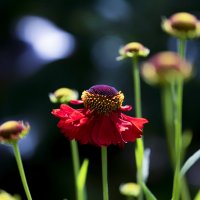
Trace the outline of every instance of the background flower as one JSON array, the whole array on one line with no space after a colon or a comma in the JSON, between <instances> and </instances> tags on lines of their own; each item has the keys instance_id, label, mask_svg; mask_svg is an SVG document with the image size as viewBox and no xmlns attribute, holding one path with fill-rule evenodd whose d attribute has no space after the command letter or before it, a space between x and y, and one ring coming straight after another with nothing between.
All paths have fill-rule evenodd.
<instances>
[{"instance_id":1,"label":"background flower","mask_svg":"<svg viewBox=\"0 0 200 200\"><path fill-rule=\"evenodd\" d=\"M189 79L192 75L192 67L190 63L183 59L177 54L173 52L159 52L151 57L148 61L144 62L142 68L142 75L145 81L150 84L156 84L160 85L164 84L168 84L172 82L178 77L180 76L185 80Z\"/></svg>"},{"instance_id":2,"label":"background flower","mask_svg":"<svg viewBox=\"0 0 200 200\"><path fill-rule=\"evenodd\" d=\"M78 92L75 90L67 88L60 88L58 89L52 93L49 94L50 101L53 103L66 103L66 104L70 102L73 99L78 99Z\"/></svg>"},{"instance_id":3,"label":"background flower","mask_svg":"<svg viewBox=\"0 0 200 200\"><path fill-rule=\"evenodd\" d=\"M141 57L146 57L149 53L150 52L148 48L144 47L141 43L135 42L131 42L120 48L119 53L120 56L117 57L117 60L122 60L126 58Z\"/></svg>"},{"instance_id":4,"label":"background flower","mask_svg":"<svg viewBox=\"0 0 200 200\"><path fill-rule=\"evenodd\" d=\"M30 129L30 127L28 123L25 124L21 121L8 121L0 125L0 143L9 143L13 141L17 141L26 136Z\"/></svg>"},{"instance_id":5,"label":"background flower","mask_svg":"<svg viewBox=\"0 0 200 200\"><path fill-rule=\"evenodd\" d=\"M193 15L189 13L185 12L178 12L180 13L176 13L169 17L169 19L163 19L162 26L163 30L169 34L174 36L178 38L186 39L190 39L199 37L200 35L200 21Z\"/></svg>"}]
</instances>

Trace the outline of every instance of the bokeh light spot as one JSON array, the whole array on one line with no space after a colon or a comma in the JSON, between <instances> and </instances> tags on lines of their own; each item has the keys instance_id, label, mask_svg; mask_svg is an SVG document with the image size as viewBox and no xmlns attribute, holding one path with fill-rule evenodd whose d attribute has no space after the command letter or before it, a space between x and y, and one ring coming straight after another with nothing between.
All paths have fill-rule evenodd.
<instances>
[{"instance_id":1,"label":"bokeh light spot","mask_svg":"<svg viewBox=\"0 0 200 200\"><path fill-rule=\"evenodd\" d=\"M53 23L48 20L41 17L35 16L25 16L19 20L16 26L16 31L17 35L21 40L26 42L32 46L36 54L42 59L47 61L51 61L67 57L72 53L75 47L75 38L71 34L67 32L62 30L54 25Z\"/></svg>"}]
</instances>

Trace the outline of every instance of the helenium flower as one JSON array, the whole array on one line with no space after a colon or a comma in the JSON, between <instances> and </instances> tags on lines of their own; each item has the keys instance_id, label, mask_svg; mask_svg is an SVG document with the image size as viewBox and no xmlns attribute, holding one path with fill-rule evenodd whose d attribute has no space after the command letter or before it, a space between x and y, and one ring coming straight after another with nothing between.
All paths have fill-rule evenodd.
<instances>
[{"instance_id":1,"label":"helenium flower","mask_svg":"<svg viewBox=\"0 0 200 200\"><path fill-rule=\"evenodd\" d=\"M58 126L64 135L71 140L75 139L76 140L83 144L92 144L98 146L108 146L112 144L117 145L123 146L127 142L134 142L138 138L142 137L142 131L144 124L148 122L148 120L143 118L134 118L129 116L122 113L124 111L129 111L133 108L127 105L122 107L124 96L122 92L117 90L113 87L106 85L95 85L89 89L84 91L81 96L82 100L75 100L70 102L73 104L83 104L84 108L79 109L75 109L65 104L61 104L60 108L52 110L52 114L60 119Z\"/></svg>"}]
</instances>

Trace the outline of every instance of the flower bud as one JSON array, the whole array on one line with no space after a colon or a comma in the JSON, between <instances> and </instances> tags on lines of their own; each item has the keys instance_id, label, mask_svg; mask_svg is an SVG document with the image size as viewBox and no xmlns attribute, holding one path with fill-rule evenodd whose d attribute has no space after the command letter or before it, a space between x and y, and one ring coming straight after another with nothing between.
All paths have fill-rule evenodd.
<instances>
[{"instance_id":1,"label":"flower bud","mask_svg":"<svg viewBox=\"0 0 200 200\"><path fill-rule=\"evenodd\" d=\"M20 200L21 198L20 199L19 195L15 195L13 196L6 192L2 190L0 190L0 200Z\"/></svg>"},{"instance_id":2,"label":"flower bud","mask_svg":"<svg viewBox=\"0 0 200 200\"><path fill-rule=\"evenodd\" d=\"M121 194L125 195L126 196L138 197L140 193L140 187L139 185L135 183L129 182L130 183L121 184L119 188Z\"/></svg>"},{"instance_id":3,"label":"flower bud","mask_svg":"<svg viewBox=\"0 0 200 200\"><path fill-rule=\"evenodd\" d=\"M74 90L67 88L61 88L57 89L54 93L50 93L49 96L51 102L54 103L66 103L66 104L70 102L72 100L77 100L78 98L78 92L75 90Z\"/></svg>"},{"instance_id":4,"label":"flower bud","mask_svg":"<svg viewBox=\"0 0 200 200\"><path fill-rule=\"evenodd\" d=\"M30 127L28 123L25 124L21 121L8 121L0 125L0 143L9 143L15 141L17 141L22 138L26 136L30 129Z\"/></svg>"},{"instance_id":5,"label":"flower bud","mask_svg":"<svg viewBox=\"0 0 200 200\"><path fill-rule=\"evenodd\" d=\"M122 60L128 57L146 57L149 53L150 52L148 48L145 47L141 44L137 42L131 42L124 46L125 47L120 48L119 52L120 56L118 57L117 58L118 62L120 60Z\"/></svg>"},{"instance_id":6,"label":"flower bud","mask_svg":"<svg viewBox=\"0 0 200 200\"><path fill-rule=\"evenodd\" d=\"M183 12L179 12L181 13L176 13L173 15L168 19L163 19L162 23L161 27L162 25L163 30L169 34L178 38L184 39L188 39L195 38L200 36L200 21L193 15L189 13Z\"/></svg>"},{"instance_id":7,"label":"flower bud","mask_svg":"<svg viewBox=\"0 0 200 200\"><path fill-rule=\"evenodd\" d=\"M160 85L164 84L169 83L179 77L181 77L185 80L190 78L192 74L192 67L190 63L183 59L177 54L172 52L166 52L168 51L164 52L158 53L151 58L150 57L149 61L145 62L142 67L142 75L146 82L153 85L156 84L160 84Z\"/></svg>"}]
</instances>

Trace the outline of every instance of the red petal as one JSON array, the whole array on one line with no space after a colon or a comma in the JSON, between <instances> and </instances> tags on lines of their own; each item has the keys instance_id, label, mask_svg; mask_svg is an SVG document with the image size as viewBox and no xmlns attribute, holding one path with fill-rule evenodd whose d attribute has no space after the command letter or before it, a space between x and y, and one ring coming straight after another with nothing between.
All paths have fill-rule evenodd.
<instances>
[{"instance_id":1,"label":"red petal","mask_svg":"<svg viewBox=\"0 0 200 200\"><path fill-rule=\"evenodd\" d=\"M93 127L91 138L92 136L92 140L96 145L101 146L107 146L111 144L118 144L122 142L123 142L120 134L115 125L115 123L113 123L112 116L113 115L101 115L103 116L98 116L98 118L95 118L95 122L94 129Z\"/></svg>"},{"instance_id":2,"label":"red petal","mask_svg":"<svg viewBox=\"0 0 200 200\"><path fill-rule=\"evenodd\" d=\"M99 146L107 146L111 144L118 144L121 146L126 142L134 142L136 138L141 138L143 125L149 121L143 118L133 118L123 114L120 111L111 113L108 115L100 115L93 113L85 108L76 110L67 105L62 104L59 109L52 110L52 114L61 119L59 120L58 126L63 134L71 140L74 139L80 141L80 143L85 144L90 143ZM128 107L125 108L128 109Z\"/></svg>"},{"instance_id":3,"label":"red petal","mask_svg":"<svg viewBox=\"0 0 200 200\"><path fill-rule=\"evenodd\" d=\"M135 118L122 114L122 118L123 118L129 121L135 126L139 129L142 130L144 126L145 123L148 123L148 120L144 118Z\"/></svg>"},{"instance_id":4,"label":"red petal","mask_svg":"<svg viewBox=\"0 0 200 200\"><path fill-rule=\"evenodd\" d=\"M120 110L123 111L128 111L132 110L132 106L131 105L127 105L125 106L121 106Z\"/></svg>"},{"instance_id":5,"label":"red petal","mask_svg":"<svg viewBox=\"0 0 200 200\"><path fill-rule=\"evenodd\" d=\"M126 131L122 132L122 137L125 141L130 142L134 142L136 139L141 137L142 135L142 131L144 124L148 122L149 121L143 118L135 118L127 116L128 115L121 114L123 120L128 121L131 123L131 127L130 125L129 127Z\"/></svg>"},{"instance_id":6,"label":"red petal","mask_svg":"<svg viewBox=\"0 0 200 200\"><path fill-rule=\"evenodd\" d=\"M71 100L70 103L74 105L78 105L83 104L83 101L81 100Z\"/></svg>"}]
</instances>

